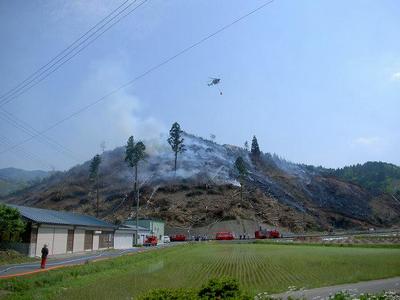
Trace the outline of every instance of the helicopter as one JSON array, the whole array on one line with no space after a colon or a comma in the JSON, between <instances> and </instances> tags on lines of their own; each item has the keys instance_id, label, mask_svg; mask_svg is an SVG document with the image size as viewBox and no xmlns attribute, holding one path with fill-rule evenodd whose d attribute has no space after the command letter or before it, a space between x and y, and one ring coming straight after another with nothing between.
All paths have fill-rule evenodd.
<instances>
[{"instance_id":1,"label":"helicopter","mask_svg":"<svg viewBox=\"0 0 400 300\"><path fill-rule=\"evenodd\" d=\"M219 78L209 77L210 81L208 83L209 88L211 86L217 86L218 89L220 93L221 96L222 94L222 92L218 85L220 83L221 79Z\"/></svg>"},{"instance_id":2,"label":"helicopter","mask_svg":"<svg viewBox=\"0 0 400 300\"><path fill-rule=\"evenodd\" d=\"M208 86L216 85L220 83L221 79L219 78L208 77L212 80L208 83Z\"/></svg>"}]
</instances>

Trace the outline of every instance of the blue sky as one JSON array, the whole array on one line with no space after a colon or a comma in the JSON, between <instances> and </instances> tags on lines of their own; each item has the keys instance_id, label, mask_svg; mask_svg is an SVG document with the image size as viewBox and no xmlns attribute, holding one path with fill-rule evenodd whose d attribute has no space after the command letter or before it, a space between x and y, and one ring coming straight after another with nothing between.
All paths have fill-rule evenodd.
<instances>
[{"instance_id":1,"label":"blue sky","mask_svg":"<svg viewBox=\"0 0 400 300\"><path fill-rule=\"evenodd\" d=\"M153 138L168 130L173 121L178 121L185 131L206 137L214 133L218 142L241 145L255 134L263 151L275 153L291 161L333 167L378 160L400 164L399 148L400 144L400 38L400 3L396 1L323 1L305 0L301 1L275 0L272 4L190 51L99 104L48 132L48 136L73 151L74 160L35 140L24 144L22 150L14 150L0 154L0 167L14 166L30 169L49 169L49 165L63 170L100 152L99 143L104 140L108 149L125 144L129 135L142 138ZM134 13L128 16L41 83L3 107L38 130L45 128L145 71L156 64L258 6L265 1L173 1L149 0ZM45 63L124 1L21 1L0 1L0 59L1 95ZM27 138L26 134L0 119L0 138L14 144ZM216 89L205 85L209 76L221 77L222 97ZM27 158L20 151L34 153L42 162ZM0 152L8 146L0 145Z\"/></svg>"}]
</instances>

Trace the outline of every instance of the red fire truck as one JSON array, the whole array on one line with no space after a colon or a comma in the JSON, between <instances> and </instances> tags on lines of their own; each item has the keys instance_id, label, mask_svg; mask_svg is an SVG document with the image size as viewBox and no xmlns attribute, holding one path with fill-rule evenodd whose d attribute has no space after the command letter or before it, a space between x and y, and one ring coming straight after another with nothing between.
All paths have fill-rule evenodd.
<instances>
[{"instance_id":1,"label":"red fire truck","mask_svg":"<svg viewBox=\"0 0 400 300\"><path fill-rule=\"evenodd\" d=\"M216 235L216 240L234 240L234 236L232 232L217 232Z\"/></svg>"},{"instance_id":2,"label":"red fire truck","mask_svg":"<svg viewBox=\"0 0 400 300\"><path fill-rule=\"evenodd\" d=\"M186 236L182 234L175 234L177 235L170 236L170 241L179 242L186 241Z\"/></svg>"},{"instance_id":3,"label":"red fire truck","mask_svg":"<svg viewBox=\"0 0 400 300\"><path fill-rule=\"evenodd\" d=\"M156 236L150 235L152 236L147 236L145 241L143 245L146 246L157 246L158 241Z\"/></svg>"},{"instance_id":4,"label":"red fire truck","mask_svg":"<svg viewBox=\"0 0 400 300\"><path fill-rule=\"evenodd\" d=\"M255 231L255 238L258 239L269 239L280 238L281 236L279 232L280 231L275 230L271 230L263 229L260 228L260 230Z\"/></svg>"}]
</instances>

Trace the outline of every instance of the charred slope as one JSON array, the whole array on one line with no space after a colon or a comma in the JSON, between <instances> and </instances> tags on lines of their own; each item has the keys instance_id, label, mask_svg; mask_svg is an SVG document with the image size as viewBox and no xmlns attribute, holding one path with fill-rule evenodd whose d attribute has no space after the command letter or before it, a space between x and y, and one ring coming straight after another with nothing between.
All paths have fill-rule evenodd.
<instances>
[{"instance_id":1,"label":"charred slope","mask_svg":"<svg viewBox=\"0 0 400 300\"><path fill-rule=\"evenodd\" d=\"M161 217L174 226L202 226L219 220L240 217L277 225L283 225L292 229L309 228L388 226L400 223L400 204L384 194L376 195L357 185L334 177L317 169L287 162L276 156L265 154L256 159L243 149L235 146L218 144L186 133L185 142L187 150L179 158L179 171L173 172L173 156L167 144L157 141L146 142L149 156L145 163L141 163L139 172L142 189L140 214L148 216ZM94 202L93 187L88 177L89 161L66 172L56 173L34 186L21 191L5 200L17 204L94 213ZM133 204L132 189L132 172L124 162L124 147L103 153L100 171L101 185L101 216L112 221L127 217ZM239 155L243 157L249 169L249 173L246 179L244 200L240 201L239 188L233 168L234 161Z\"/></svg>"}]
</instances>

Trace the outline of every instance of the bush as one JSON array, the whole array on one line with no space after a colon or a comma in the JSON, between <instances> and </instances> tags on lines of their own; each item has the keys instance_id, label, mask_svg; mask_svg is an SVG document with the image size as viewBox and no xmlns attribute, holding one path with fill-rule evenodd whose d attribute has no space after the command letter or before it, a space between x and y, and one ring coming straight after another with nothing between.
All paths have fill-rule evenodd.
<instances>
[{"instance_id":1,"label":"bush","mask_svg":"<svg viewBox=\"0 0 400 300\"><path fill-rule=\"evenodd\" d=\"M350 295L348 292L340 292L333 295L335 296L330 296L329 300L351 300L355 299L360 300L398 300L400 299L400 295L398 293L392 292L386 292L378 294L361 294L357 296Z\"/></svg>"},{"instance_id":2,"label":"bush","mask_svg":"<svg viewBox=\"0 0 400 300\"><path fill-rule=\"evenodd\" d=\"M237 280L227 277L223 277L218 279L212 279L210 280L198 290L192 289L156 289L152 290L147 294L141 297L140 299L145 300L187 300L192 299L205 300L220 299L243 300L247 300L251 298L240 290Z\"/></svg>"},{"instance_id":3,"label":"bush","mask_svg":"<svg viewBox=\"0 0 400 300\"><path fill-rule=\"evenodd\" d=\"M240 290L239 285L237 280L227 277L223 277L219 279L212 279L200 289L199 294L200 299L247 299Z\"/></svg>"},{"instance_id":4,"label":"bush","mask_svg":"<svg viewBox=\"0 0 400 300\"><path fill-rule=\"evenodd\" d=\"M140 299L145 300L184 300L199 299L198 295L196 290L188 289L155 289L153 290L152 290L147 294L141 297Z\"/></svg>"}]
</instances>

